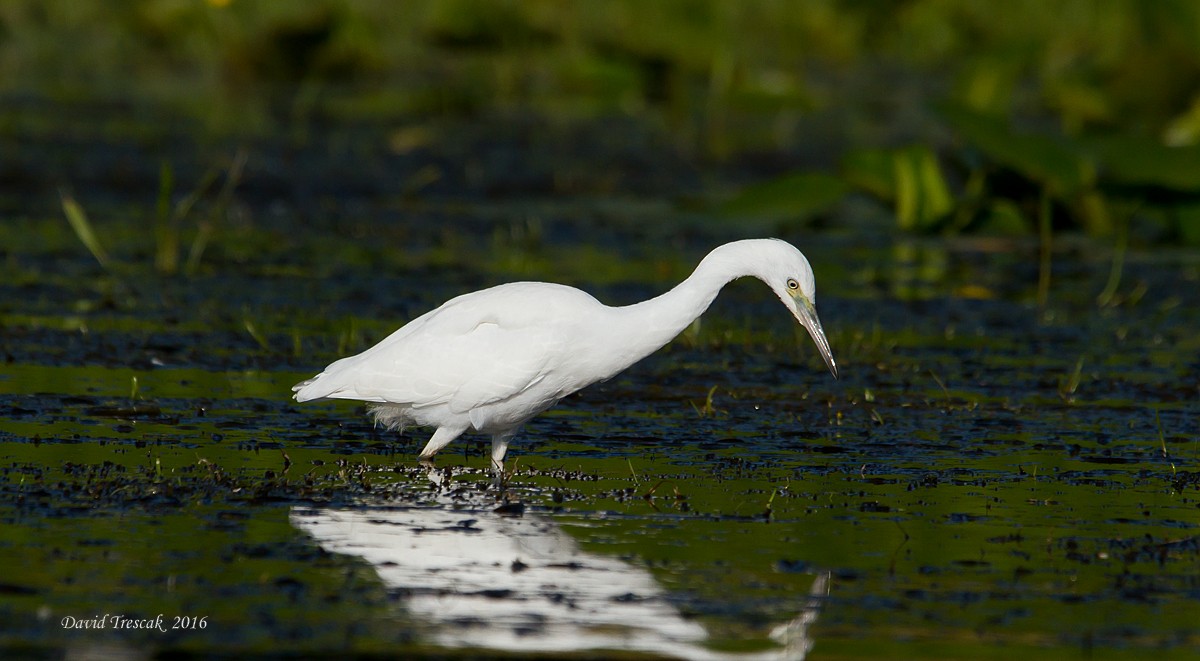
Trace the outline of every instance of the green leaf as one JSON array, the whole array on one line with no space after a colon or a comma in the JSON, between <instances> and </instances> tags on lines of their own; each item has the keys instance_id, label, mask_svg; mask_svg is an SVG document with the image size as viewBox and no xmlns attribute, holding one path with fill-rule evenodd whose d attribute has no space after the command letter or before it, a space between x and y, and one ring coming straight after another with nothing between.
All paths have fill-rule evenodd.
<instances>
[{"instance_id":1,"label":"green leaf","mask_svg":"<svg viewBox=\"0 0 1200 661\"><path fill-rule=\"evenodd\" d=\"M1184 205L1174 210L1173 215L1176 221L1176 226L1181 239L1188 245L1200 245L1200 205Z\"/></svg>"},{"instance_id":2,"label":"green leaf","mask_svg":"<svg viewBox=\"0 0 1200 661\"><path fill-rule=\"evenodd\" d=\"M1156 186L1178 191L1191 192L1200 192L1200 147L1170 147L1150 139L1127 135L1087 139L1082 145L1102 164L1102 178L1119 184Z\"/></svg>"},{"instance_id":3,"label":"green leaf","mask_svg":"<svg viewBox=\"0 0 1200 661\"><path fill-rule=\"evenodd\" d=\"M940 113L965 142L978 149L991 160L1045 186L1053 196L1064 197L1093 186L1095 179L1095 167L1078 146L1062 138L1040 134L1015 132L1004 123L992 117L957 105L947 104L940 107Z\"/></svg>"},{"instance_id":4,"label":"green leaf","mask_svg":"<svg viewBox=\"0 0 1200 661\"><path fill-rule=\"evenodd\" d=\"M953 209L954 203L942 174L935 155L928 147L916 146L895 152L893 160L896 185L896 212L899 225L904 229L927 229Z\"/></svg>"},{"instance_id":5,"label":"green leaf","mask_svg":"<svg viewBox=\"0 0 1200 661\"><path fill-rule=\"evenodd\" d=\"M847 155L842 164L843 177L854 185L886 201L894 203L897 222L903 229L928 229L952 210L955 204L935 154L928 147L917 145L906 148L893 150L858 150Z\"/></svg>"},{"instance_id":6,"label":"green leaf","mask_svg":"<svg viewBox=\"0 0 1200 661\"><path fill-rule=\"evenodd\" d=\"M1010 200L998 199L988 204L978 229L982 233L1009 236L1023 236L1028 234L1032 226L1032 222L1025 216L1017 205Z\"/></svg>"},{"instance_id":7,"label":"green leaf","mask_svg":"<svg viewBox=\"0 0 1200 661\"><path fill-rule=\"evenodd\" d=\"M889 202L894 201L896 194L896 176L893 151L882 149L861 149L848 152L843 158L841 164L841 173L848 182L874 196Z\"/></svg>"},{"instance_id":8,"label":"green leaf","mask_svg":"<svg viewBox=\"0 0 1200 661\"><path fill-rule=\"evenodd\" d=\"M801 218L825 211L839 203L849 189L849 185L840 177L818 172L793 172L780 177L747 187L734 197L719 206L718 210L721 214L731 216L750 216L776 218Z\"/></svg>"}]
</instances>

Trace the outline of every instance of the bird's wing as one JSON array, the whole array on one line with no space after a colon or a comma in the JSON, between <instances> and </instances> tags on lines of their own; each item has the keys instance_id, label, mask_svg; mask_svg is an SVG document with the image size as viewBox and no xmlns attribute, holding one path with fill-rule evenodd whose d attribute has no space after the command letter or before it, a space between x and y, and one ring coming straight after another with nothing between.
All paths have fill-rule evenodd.
<instances>
[{"instance_id":1,"label":"bird's wing","mask_svg":"<svg viewBox=\"0 0 1200 661\"><path fill-rule=\"evenodd\" d=\"M567 349L572 314L562 313L598 305L593 298L575 289L542 283L514 283L459 296L405 325L363 353L333 362L319 375L294 387L298 401L326 398L356 399L370 402L403 404L418 408L447 403L453 412L461 413L518 395L548 376Z\"/></svg>"},{"instance_id":2,"label":"bird's wing","mask_svg":"<svg viewBox=\"0 0 1200 661\"><path fill-rule=\"evenodd\" d=\"M463 349L469 349L458 355L455 363L462 363L459 369L455 369L457 388L448 403L452 412L461 413L516 396L543 380L555 364L554 357L559 354L562 343L556 333L546 329L530 327L509 329L493 324L481 324L465 339Z\"/></svg>"},{"instance_id":3,"label":"bird's wing","mask_svg":"<svg viewBox=\"0 0 1200 661\"><path fill-rule=\"evenodd\" d=\"M313 384L322 382L322 397L357 399L372 402L406 404L418 408L448 403L452 412L461 413L517 395L544 378L561 342L552 331L531 327L509 329L486 321L465 333L435 334L416 333L405 339L338 362L330 366Z\"/></svg>"}]
</instances>

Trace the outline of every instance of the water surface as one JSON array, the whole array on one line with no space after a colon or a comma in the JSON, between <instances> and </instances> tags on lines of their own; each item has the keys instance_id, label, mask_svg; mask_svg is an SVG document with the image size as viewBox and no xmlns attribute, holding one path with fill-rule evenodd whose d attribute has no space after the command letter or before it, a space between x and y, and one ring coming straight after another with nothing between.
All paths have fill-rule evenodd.
<instances>
[{"instance_id":1,"label":"water surface","mask_svg":"<svg viewBox=\"0 0 1200 661\"><path fill-rule=\"evenodd\" d=\"M690 658L997 658L1189 658L1197 650L1200 603L1200 445L1196 433L1200 263L1188 252L1130 250L1114 297L1098 304L1113 263L1107 244L1067 238L1056 243L1049 302L1037 306L1037 244L1013 239L915 239L841 229L770 228L805 249L817 272L819 308L842 374L831 379L806 336L759 282L732 284L697 327L628 372L574 396L530 423L511 449L506 486L496 490L487 475L486 438L465 438L446 448L432 474L413 461L427 438L419 430L400 436L373 428L355 403L295 404L289 386L453 295L508 280L534 278L573 283L614 304L641 300L674 285L710 247L753 229L713 226L658 200L457 200L338 207L340 213L303 215L286 205L225 227L194 273L160 277L150 267L154 239L135 224L101 214L96 229L111 242L115 265L103 270L56 216L14 218L0 228L0 562L11 569L0 578L0 647L15 655L187 653L226 655L321 654L528 654L581 658L595 651ZM168 629L116 629L111 616L152 623L161 613Z\"/></svg>"}]
</instances>

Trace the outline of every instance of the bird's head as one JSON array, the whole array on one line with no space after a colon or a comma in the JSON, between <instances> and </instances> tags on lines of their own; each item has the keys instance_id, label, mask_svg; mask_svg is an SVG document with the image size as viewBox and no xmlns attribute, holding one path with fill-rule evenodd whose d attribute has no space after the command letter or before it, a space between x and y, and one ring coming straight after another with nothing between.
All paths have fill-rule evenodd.
<instances>
[{"instance_id":1,"label":"bird's head","mask_svg":"<svg viewBox=\"0 0 1200 661\"><path fill-rule=\"evenodd\" d=\"M827 366L836 379L838 373L834 358L815 308L815 281L812 269L806 257L792 245L781 240L772 239L765 243L756 275L770 286L784 304L811 336Z\"/></svg>"}]
</instances>

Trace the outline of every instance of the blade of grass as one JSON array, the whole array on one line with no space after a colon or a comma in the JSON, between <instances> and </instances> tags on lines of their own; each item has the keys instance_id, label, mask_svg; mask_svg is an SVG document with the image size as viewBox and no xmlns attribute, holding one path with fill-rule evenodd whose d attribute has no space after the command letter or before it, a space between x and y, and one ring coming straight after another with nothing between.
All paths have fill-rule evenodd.
<instances>
[{"instance_id":1,"label":"blade of grass","mask_svg":"<svg viewBox=\"0 0 1200 661\"><path fill-rule=\"evenodd\" d=\"M1075 365L1074 369L1071 373L1062 383L1059 390L1060 397L1066 402L1073 403L1075 399L1075 394L1081 382L1081 376L1084 363L1084 357L1080 356Z\"/></svg>"},{"instance_id":2,"label":"blade of grass","mask_svg":"<svg viewBox=\"0 0 1200 661\"><path fill-rule=\"evenodd\" d=\"M1116 293L1121 281L1128 242L1128 222L1125 218L1118 222L1118 234L1113 256L1109 276L1105 288L1097 297L1097 304L1104 307L1116 303Z\"/></svg>"},{"instance_id":3,"label":"blade of grass","mask_svg":"<svg viewBox=\"0 0 1200 661\"><path fill-rule=\"evenodd\" d=\"M1155 420L1159 437L1162 455L1165 458L1169 457L1169 453L1165 441L1165 436L1159 410L1155 408Z\"/></svg>"},{"instance_id":4,"label":"blade of grass","mask_svg":"<svg viewBox=\"0 0 1200 661\"><path fill-rule=\"evenodd\" d=\"M174 184L173 169L169 161L164 159L160 167L160 178L155 221L156 248L155 255L155 268L159 273L174 274L178 268L179 237L177 224L171 212L171 198Z\"/></svg>"},{"instance_id":5,"label":"blade of grass","mask_svg":"<svg viewBox=\"0 0 1200 661\"><path fill-rule=\"evenodd\" d=\"M64 213L68 222L79 239L90 252L101 266L107 270L111 267L108 255L101 244L84 210L69 193L60 190L60 196Z\"/></svg>"},{"instance_id":6,"label":"blade of grass","mask_svg":"<svg viewBox=\"0 0 1200 661\"><path fill-rule=\"evenodd\" d=\"M1052 258L1051 201L1049 191L1044 189L1041 196L1039 215L1039 269L1037 293L1038 309L1044 312L1048 301L1051 279Z\"/></svg>"},{"instance_id":7,"label":"blade of grass","mask_svg":"<svg viewBox=\"0 0 1200 661\"><path fill-rule=\"evenodd\" d=\"M948 405L951 401L951 396L946 386L943 381L939 378L937 374L931 370L929 370L929 373L935 382L939 387L942 391Z\"/></svg>"},{"instance_id":8,"label":"blade of grass","mask_svg":"<svg viewBox=\"0 0 1200 661\"><path fill-rule=\"evenodd\" d=\"M201 180L191 192L176 204L172 216L172 221L177 223L187 216L198 200L202 198L219 176L221 170L217 167L211 167L205 174Z\"/></svg>"},{"instance_id":9,"label":"blade of grass","mask_svg":"<svg viewBox=\"0 0 1200 661\"><path fill-rule=\"evenodd\" d=\"M197 185L175 205L165 226L156 256L156 266L160 273L171 274L178 272L179 264L180 228L184 219L189 215L196 204L209 190L220 175L220 168L213 167L208 169ZM164 202L169 203L169 197L164 199L164 193L168 188L165 175L160 186L159 212L161 217ZM202 254L204 246L197 247L194 243L190 251ZM203 237L203 241L207 244L207 237ZM202 240L198 233L197 240Z\"/></svg>"},{"instance_id":10,"label":"blade of grass","mask_svg":"<svg viewBox=\"0 0 1200 661\"><path fill-rule=\"evenodd\" d=\"M246 313L243 320L245 328L250 335L260 346L264 350L271 351L271 347L266 338L258 329L247 313Z\"/></svg>"},{"instance_id":11,"label":"blade of grass","mask_svg":"<svg viewBox=\"0 0 1200 661\"><path fill-rule=\"evenodd\" d=\"M202 222L196 235L192 243L185 269L185 273L190 276L195 274L198 269L202 256L206 249L210 237L214 230L213 224L209 222Z\"/></svg>"},{"instance_id":12,"label":"blade of grass","mask_svg":"<svg viewBox=\"0 0 1200 661\"><path fill-rule=\"evenodd\" d=\"M186 266L186 273L190 275L194 274L198 268L204 252L217 227L217 221L221 218L225 217L232 199L233 192L238 184L247 159L247 152L243 149L238 150L226 174L224 182L218 195L216 204L207 218L199 224L198 232L192 244Z\"/></svg>"}]
</instances>

